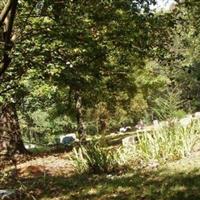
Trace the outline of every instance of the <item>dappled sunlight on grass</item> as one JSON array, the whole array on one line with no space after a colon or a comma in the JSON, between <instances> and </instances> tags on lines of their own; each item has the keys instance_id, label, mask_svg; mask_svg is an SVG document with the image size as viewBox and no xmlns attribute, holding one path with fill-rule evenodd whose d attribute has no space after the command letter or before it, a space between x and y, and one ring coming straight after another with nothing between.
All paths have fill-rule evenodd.
<instances>
[{"instance_id":1,"label":"dappled sunlight on grass","mask_svg":"<svg viewBox=\"0 0 200 200\"><path fill-rule=\"evenodd\" d=\"M130 171L124 174L116 175L118 174L88 175L90 174L75 175L75 174L69 177L55 176L51 176L32 178L20 178L20 184L26 186L26 193L31 193L36 199L47 200L56 200L95 199L127 199L134 200L143 199L168 200L173 199L177 200L192 199L200 199L200 170L194 170L187 173L167 170L167 168L163 168L163 169L151 171L152 170L144 171ZM32 198L23 198L27 200Z\"/></svg>"},{"instance_id":2,"label":"dappled sunlight on grass","mask_svg":"<svg viewBox=\"0 0 200 200\"><path fill-rule=\"evenodd\" d=\"M149 169L143 168L139 170L131 169L117 173L96 175L88 174L79 174L69 171L66 167L66 172L61 175L58 173L43 174L39 176L21 176L16 183L11 181L3 188L12 188L19 189L22 194L20 199L27 200L33 200L34 198L38 200L72 200L81 199L101 200L119 200L123 199L138 200L186 200L200 199L200 171L199 164L200 160L199 153L190 157L174 162L169 163L157 169Z\"/></svg>"}]
</instances>

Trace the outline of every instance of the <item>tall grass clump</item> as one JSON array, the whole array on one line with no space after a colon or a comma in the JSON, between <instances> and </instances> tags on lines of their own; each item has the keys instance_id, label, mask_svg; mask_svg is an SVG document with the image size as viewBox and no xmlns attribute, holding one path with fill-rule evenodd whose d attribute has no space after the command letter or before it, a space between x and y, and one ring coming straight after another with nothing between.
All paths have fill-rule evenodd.
<instances>
[{"instance_id":1,"label":"tall grass clump","mask_svg":"<svg viewBox=\"0 0 200 200\"><path fill-rule=\"evenodd\" d=\"M177 160L187 156L193 151L194 147L197 142L199 138L199 122L193 122L191 125L185 128L182 127L177 123L173 125L163 128L161 127L157 129L150 132L145 132L141 135L138 135L138 142L134 148L133 147L134 157L140 158L138 159L145 161L149 162L153 160L161 162L165 162L169 160Z\"/></svg>"},{"instance_id":2,"label":"tall grass clump","mask_svg":"<svg viewBox=\"0 0 200 200\"><path fill-rule=\"evenodd\" d=\"M83 173L85 172L97 174L104 173L109 173L117 171L121 169L122 168L123 162L121 159L120 155L120 151L111 149L109 150L105 148L104 148L98 143L90 142L92 143L87 144L87 145L76 148L73 151L73 155L71 158L73 162L73 164L75 168L79 173Z\"/></svg>"}]
</instances>

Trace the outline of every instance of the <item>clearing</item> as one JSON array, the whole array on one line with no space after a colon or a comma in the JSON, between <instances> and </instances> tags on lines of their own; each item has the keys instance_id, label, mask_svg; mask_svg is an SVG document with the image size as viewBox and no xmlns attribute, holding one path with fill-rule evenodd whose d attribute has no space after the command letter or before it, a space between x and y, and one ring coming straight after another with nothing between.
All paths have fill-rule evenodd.
<instances>
[{"instance_id":1,"label":"clearing","mask_svg":"<svg viewBox=\"0 0 200 200\"><path fill-rule=\"evenodd\" d=\"M25 161L17 166L18 170L18 178L17 183L11 179L8 185L4 185L4 188L18 188L24 194L19 198L23 199L52 200L73 200L77 199L106 200L114 199L119 200L127 199L134 200L182 200L194 200L200 199L200 153L197 152L184 159L169 163L164 166L152 169L132 169L125 172L120 172L117 174L104 174L100 175L78 174L74 171L72 163L69 158L69 153L64 153L40 156L29 158L29 161Z\"/></svg>"}]
</instances>

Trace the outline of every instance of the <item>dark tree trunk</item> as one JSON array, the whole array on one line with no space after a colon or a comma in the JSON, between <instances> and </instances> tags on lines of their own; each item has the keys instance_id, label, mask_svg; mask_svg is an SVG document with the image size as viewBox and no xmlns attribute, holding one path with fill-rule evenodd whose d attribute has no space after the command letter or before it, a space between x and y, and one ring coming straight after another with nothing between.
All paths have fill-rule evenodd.
<instances>
[{"instance_id":1,"label":"dark tree trunk","mask_svg":"<svg viewBox=\"0 0 200 200\"><path fill-rule=\"evenodd\" d=\"M21 136L20 128L17 114L16 109L16 107L14 103L6 103L1 106L0 124L0 149L0 154L5 157L7 158L11 158L16 152L22 153L26 153L29 152L25 149Z\"/></svg>"},{"instance_id":2,"label":"dark tree trunk","mask_svg":"<svg viewBox=\"0 0 200 200\"><path fill-rule=\"evenodd\" d=\"M75 98L76 106L75 104L76 108L76 115L77 125L78 133L81 141L82 140L85 138L85 130L83 116L82 98L80 94L80 91L76 91Z\"/></svg>"},{"instance_id":3,"label":"dark tree trunk","mask_svg":"<svg viewBox=\"0 0 200 200\"><path fill-rule=\"evenodd\" d=\"M0 80L4 78L2 77L9 67L11 60L9 53L11 50L13 46L13 43L11 39L12 37L13 25L16 14L17 7L18 3L18 0L9 0L5 7L0 15L0 28L3 23L4 25L4 29L3 38L4 42L3 57L2 64L0 68Z\"/></svg>"},{"instance_id":4,"label":"dark tree trunk","mask_svg":"<svg viewBox=\"0 0 200 200\"><path fill-rule=\"evenodd\" d=\"M99 118L99 131L101 134L105 134L107 127L107 125L106 120L108 120L103 117L101 115Z\"/></svg>"},{"instance_id":5,"label":"dark tree trunk","mask_svg":"<svg viewBox=\"0 0 200 200\"><path fill-rule=\"evenodd\" d=\"M0 15L0 27L1 27L10 10L12 5L12 0L8 0L7 4L5 6L2 11Z\"/></svg>"},{"instance_id":6,"label":"dark tree trunk","mask_svg":"<svg viewBox=\"0 0 200 200\"><path fill-rule=\"evenodd\" d=\"M22 139L20 128L18 116L16 108L16 105L14 104L10 105L12 106L12 108L11 112L13 112L13 122L14 122L16 126L15 130L16 128L16 151L18 151L18 152L23 154L24 153L28 153L28 152L25 147Z\"/></svg>"}]
</instances>

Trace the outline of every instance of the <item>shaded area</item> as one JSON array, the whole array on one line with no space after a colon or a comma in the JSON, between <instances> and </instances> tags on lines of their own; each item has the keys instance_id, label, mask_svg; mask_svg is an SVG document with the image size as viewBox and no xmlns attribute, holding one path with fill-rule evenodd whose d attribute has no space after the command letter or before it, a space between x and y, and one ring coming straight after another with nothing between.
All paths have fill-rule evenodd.
<instances>
[{"instance_id":1,"label":"shaded area","mask_svg":"<svg viewBox=\"0 0 200 200\"><path fill-rule=\"evenodd\" d=\"M80 199L125 199L132 199L159 200L163 199L168 200L185 200L200 199L200 170L194 170L189 173L182 172L176 173L165 170L158 171L149 171L143 172L141 171L129 172L125 174L111 175L87 175L89 174L66 176L51 176L47 174L44 174L37 177L20 178L17 183L19 188L23 188L23 199L32 199L32 195L37 199L73 199L71 200ZM12 187L10 182L7 186Z\"/></svg>"}]
</instances>

